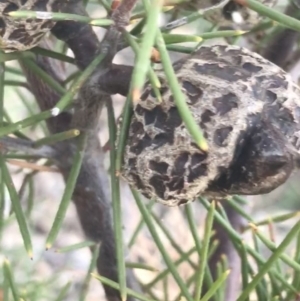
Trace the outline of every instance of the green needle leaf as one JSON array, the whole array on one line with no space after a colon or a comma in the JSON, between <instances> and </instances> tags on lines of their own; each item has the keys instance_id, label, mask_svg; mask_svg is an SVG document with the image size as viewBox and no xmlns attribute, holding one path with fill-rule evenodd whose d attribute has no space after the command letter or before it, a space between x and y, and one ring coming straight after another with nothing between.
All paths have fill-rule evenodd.
<instances>
[{"instance_id":1,"label":"green needle leaf","mask_svg":"<svg viewBox=\"0 0 300 301\"><path fill-rule=\"evenodd\" d=\"M146 288L144 289L149 289L168 275L171 271L167 268L159 274L150 282L144 286ZM175 267L180 265L180 264L185 262L190 259L188 258L196 251L196 247L193 247L187 252L182 255L179 259L174 262Z\"/></svg>"},{"instance_id":2,"label":"green needle leaf","mask_svg":"<svg viewBox=\"0 0 300 301\"><path fill-rule=\"evenodd\" d=\"M91 275L95 278L102 282L102 283L107 285L115 289L120 289L120 286L115 282L102 276L95 274L92 273ZM126 291L126 292L128 295L133 297L142 301L157 301L159 300L151 299L147 297L143 294L143 295L132 290L127 288Z\"/></svg>"},{"instance_id":3,"label":"green needle leaf","mask_svg":"<svg viewBox=\"0 0 300 301\"><path fill-rule=\"evenodd\" d=\"M7 279L12 292L13 298L14 301L20 301L20 295L17 288L17 284L15 282L11 269L9 261L6 259L4 259L3 267L4 273L4 279Z\"/></svg>"},{"instance_id":4,"label":"green needle leaf","mask_svg":"<svg viewBox=\"0 0 300 301\"><path fill-rule=\"evenodd\" d=\"M251 282L248 285L243 291L237 300L238 301L244 301L250 293L264 276L272 267L273 265L279 258L282 254L286 248L296 236L299 232L300 228L300 221L299 220L294 226L287 235L281 243L266 262L265 263L264 265L260 266L260 268L258 272Z\"/></svg>"},{"instance_id":5,"label":"green needle leaf","mask_svg":"<svg viewBox=\"0 0 300 301\"><path fill-rule=\"evenodd\" d=\"M171 91L174 97L174 100L182 119L191 135L194 139L199 147L204 151L208 151L208 145L205 139L201 130L195 121L190 111L186 102L185 97L181 90L181 87L174 72L173 66L166 48L166 46L163 40L161 33L159 31L157 39L157 46L161 55L161 59L162 63L169 85Z\"/></svg>"},{"instance_id":6,"label":"green needle leaf","mask_svg":"<svg viewBox=\"0 0 300 301\"><path fill-rule=\"evenodd\" d=\"M201 253L199 254L200 258L200 266L197 279L196 286L195 300L199 300L201 296L203 282L204 278L205 270L207 266L207 262L209 249L210 239L212 231L213 219L214 221L215 202L212 202L210 206L206 220L205 227L203 243L203 245L201 249Z\"/></svg>"},{"instance_id":7,"label":"green needle leaf","mask_svg":"<svg viewBox=\"0 0 300 301\"><path fill-rule=\"evenodd\" d=\"M34 142L34 147L38 148L44 145L49 145L54 144L58 142L73 138L79 136L80 132L80 131L76 129L72 129L64 132L52 135L41 139Z\"/></svg>"},{"instance_id":8,"label":"green needle leaf","mask_svg":"<svg viewBox=\"0 0 300 301\"><path fill-rule=\"evenodd\" d=\"M69 90L67 91L57 103L55 108L57 108L58 112L62 111L72 102L73 98L80 88L89 77L92 73L105 57L107 55L104 53L100 53L80 75L76 80Z\"/></svg>"},{"instance_id":9,"label":"green needle leaf","mask_svg":"<svg viewBox=\"0 0 300 301\"><path fill-rule=\"evenodd\" d=\"M80 22L87 23L97 26L108 26L113 24L113 21L108 19L93 19L89 17L80 15L65 13L46 12L40 11L25 11L20 10L16 11L13 11L8 13L9 16L15 18L36 19L41 19L45 20L46 19L50 20L59 21L71 20Z\"/></svg>"},{"instance_id":10,"label":"green needle leaf","mask_svg":"<svg viewBox=\"0 0 300 301\"><path fill-rule=\"evenodd\" d=\"M62 225L68 207L71 199L80 170L84 155L84 150L86 142L87 136L86 134L81 134L78 138L78 147L73 161L74 163L71 170L67 181L65 190L56 215L54 222L52 226L46 242L46 249L51 248L53 243L55 240Z\"/></svg>"},{"instance_id":11,"label":"green needle leaf","mask_svg":"<svg viewBox=\"0 0 300 301\"><path fill-rule=\"evenodd\" d=\"M119 178L117 174L116 167L116 150L115 146L116 142L116 132L115 117L112 102L108 100L107 104L107 108L109 124L109 132L111 148L110 154L111 172L111 190L113 211L114 231L116 246L118 273L118 278L120 286L120 290L121 298L124 301L127 299L126 282L126 269L124 255L124 248L122 228L122 213L120 191L120 187Z\"/></svg>"},{"instance_id":12,"label":"green needle leaf","mask_svg":"<svg viewBox=\"0 0 300 301\"><path fill-rule=\"evenodd\" d=\"M92 257L91 260L86 276L82 285L82 288L80 292L79 301L84 301L86 300L86 296L88 292L89 284L92 277L91 273L93 272L97 264L97 261L99 253L99 248L100 247L96 246L93 251Z\"/></svg>"},{"instance_id":13,"label":"green needle leaf","mask_svg":"<svg viewBox=\"0 0 300 301\"><path fill-rule=\"evenodd\" d=\"M212 286L206 294L199 300L202 301L208 301L223 284L227 278L230 273L230 270L227 270L214 282Z\"/></svg>"},{"instance_id":14,"label":"green needle leaf","mask_svg":"<svg viewBox=\"0 0 300 301\"><path fill-rule=\"evenodd\" d=\"M174 264L170 258L164 246L161 241L157 232L151 219L151 217L145 206L141 200L138 193L135 190L131 189L132 193L136 201L136 203L140 211L155 242L165 262L181 290L183 295L186 299L188 301L193 301L193 299L188 290L184 282L180 276Z\"/></svg>"},{"instance_id":15,"label":"green needle leaf","mask_svg":"<svg viewBox=\"0 0 300 301\"><path fill-rule=\"evenodd\" d=\"M15 213L18 224L23 240L25 248L30 258L32 259L33 255L31 238L30 235L26 221L25 216L22 209L18 194L15 187L4 159L2 155L0 153L0 164L4 181L10 195L11 200L13 209Z\"/></svg>"},{"instance_id":16,"label":"green needle leaf","mask_svg":"<svg viewBox=\"0 0 300 301\"><path fill-rule=\"evenodd\" d=\"M254 233L263 243L267 248L273 252L277 251L275 250L277 249L275 244L264 236L258 229L255 224L250 223L251 228L252 228ZM292 259L291 257L284 253L280 255L280 259L295 270L296 271L300 272L300 264L299 264Z\"/></svg>"},{"instance_id":17,"label":"green needle leaf","mask_svg":"<svg viewBox=\"0 0 300 301\"><path fill-rule=\"evenodd\" d=\"M289 28L293 29L297 31L300 31L300 21L283 13L280 12L268 7L257 1L253 0L236 0L236 2L248 7L253 10L257 12L261 15L268 17L272 20L276 21L285 26Z\"/></svg>"},{"instance_id":18,"label":"green needle leaf","mask_svg":"<svg viewBox=\"0 0 300 301\"><path fill-rule=\"evenodd\" d=\"M229 37L238 36L242 35L246 33L246 31L234 30L228 30L226 31L220 31L203 33L198 36L190 35L170 34L162 34L164 40L166 45L169 44L182 43L191 42L195 42L199 43L205 40L217 38L222 38Z\"/></svg>"},{"instance_id":19,"label":"green needle leaf","mask_svg":"<svg viewBox=\"0 0 300 301\"><path fill-rule=\"evenodd\" d=\"M59 253L64 253L77 250L88 247L91 247L95 245L95 242L91 241L86 241L82 242L65 247L58 249L56 249L56 252Z\"/></svg>"},{"instance_id":20,"label":"green needle leaf","mask_svg":"<svg viewBox=\"0 0 300 301\"><path fill-rule=\"evenodd\" d=\"M2 127L0 127L0 137L7 135L25 128L44 120L45 120L51 117L52 116L52 112L51 110L47 110L47 111L42 112L33 116L27 118L18 122Z\"/></svg>"},{"instance_id":21,"label":"green needle leaf","mask_svg":"<svg viewBox=\"0 0 300 301\"><path fill-rule=\"evenodd\" d=\"M23 58L22 63L33 72L44 80L52 89L60 94L64 94L66 93L66 89L63 87L46 72L37 65L33 60L29 59L24 59Z\"/></svg>"},{"instance_id":22,"label":"green needle leaf","mask_svg":"<svg viewBox=\"0 0 300 301\"><path fill-rule=\"evenodd\" d=\"M156 38L157 28L156 24L158 23L159 14L161 9L162 4L162 0L153 0L152 2L151 9L148 14L145 26L145 33L142 39L141 46L138 51L136 60L133 71L131 85L132 98L133 102L137 102L140 97L142 87L143 88L150 65L150 61L151 51Z\"/></svg>"}]
</instances>

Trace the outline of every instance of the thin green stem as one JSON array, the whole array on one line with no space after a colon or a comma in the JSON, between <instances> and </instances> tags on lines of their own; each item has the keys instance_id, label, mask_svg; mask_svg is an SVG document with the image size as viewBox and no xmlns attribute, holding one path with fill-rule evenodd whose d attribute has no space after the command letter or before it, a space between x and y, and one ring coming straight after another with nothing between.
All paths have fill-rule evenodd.
<instances>
[{"instance_id":1,"label":"thin green stem","mask_svg":"<svg viewBox=\"0 0 300 301\"><path fill-rule=\"evenodd\" d=\"M18 224L23 240L24 245L27 252L30 258L32 258L33 257L32 244L30 235L26 221L26 219L21 206L20 199L19 199L17 191L12 180L11 176L7 167L4 159L2 155L0 153L0 164L2 172L2 176L9 193L11 200L14 213L15 213Z\"/></svg>"},{"instance_id":2,"label":"thin green stem","mask_svg":"<svg viewBox=\"0 0 300 301\"><path fill-rule=\"evenodd\" d=\"M52 50L46 49L39 47L35 47L29 50L35 54L36 54L51 58L59 60L63 62L69 63L75 65L76 63L75 59L71 57L58 52Z\"/></svg>"},{"instance_id":3,"label":"thin green stem","mask_svg":"<svg viewBox=\"0 0 300 301\"><path fill-rule=\"evenodd\" d=\"M121 173L122 164L123 160L123 156L126 143L127 136L131 119L132 111L132 103L131 98L129 93L123 108L122 118L120 124L119 134L118 139L118 143L116 153L116 164L115 162L116 173L119 174Z\"/></svg>"},{"instance_id":4,"label":"thin green stem","mask_svg":"<svg viewBox=\"0 0 300 301\"><path fill-rule=\"evenodd\" d=\"M86 241L82 242L68 246L58 249L55 250L55 252L59 253L63 253L70 252L76 250L83 249L81 248L91 247L95 245L95 242L91 241Z\"/></svg>"},{"instance_id":5,"label":"thin green stem","mask_svg":"<svg viewBox=\"0 0 300 301\"><path fill-rule=\"evenodd\" d=\"M181 43L192 42L196 42L198 43L203 41L204 40L212 39L217 38L223 38L227 37L240 36L246 33L244 32L246 31L234 30L228 30L226 31L219 31L202 33L199 35L191 35L171 34L162 34L162 36L166 45L171 44Z\"/></svg>"},{"instance_id":6,"label":"thin green stem","mask_svg":"<svg viewBox=\"0 0 300 301\"><path fill-rule=\"evenodd\" d=\"M207 292L200 300L201 301L208 301L218 290L223 284L226 280L229 274L230 274L230 270L227 270L215 281L211 287Z\"/></svg>"},{"instance_id":7,"label":"thin green stem","mask_svg":"<svg viewBox=\"0 0 300 301\"><path fill-rule=\"evenodd\" d=\"M86 133L82 133L78 138L77 150L74 157L72 167L67 181L65 190L57 212L55 218L54 222L48 235L46 242L46 249L51 248L53 243L55 240L62 225L68 207L70 202L81 167L84 156L84 151L86 143L87 137Z\"/></svg>"},{"instance_id":8,"label":"thin green stem","mask_svg":"<svg viewBox=\"0 0 300 301\"><path fill-rule=\"evenodd\" d=\"M270 251L275 252L276 250L277 249L275 244L264 236L258 229L256 226L257 225L252 224L253 233L257 236L260 240ZM284 253L280 255L280 259L284 262L289 266L291 267L296 271L300 272L300 265L289 256L286 254Z\"/></svg>"},{"instance_id":9,"label":"thin green stem","mask_svg":"<svg viewBox=\"0 0 300 301\"><path fill-rule=\"evenodd\" d=\"M281 243L276 249L270 257L265 263L265 264L261 266L258 272L251 282L246 287L238 298L237 301L244 301L250 293L264 276L272 267L273 265L279 258L286 248L299 232L300 228L300 222L297 222L294 226L289 232Z\"/></svg>"},{"instance_id":10,"label":"thin green stem","mask_svg":"<svg viewBox=\"0 0 300 301\"><path fill-rule=\"evenodd\" d=\"M37 65L33 60L29 59L23 59L22 62L25 66L33 72L34 72L35 75L40 77L43 81L49 85L49 87L60 94L64 94L66 93L66 89L59 83L54 79L46 72Z\"/></svg>"},{"instance_id":11,"label":"thin green stem","mask_svg":"<svg viewBox=\"0 0 300 301\"><path fill-rule=\"evenodd\" d=\"M141 46L137 54L136 60L133 71L131 84L131 88L132 98L133 102L137 102L140 98L141 90L143 87L146 80L146 76L149 71L150 65L150 61L151 51L155 41L157 30L157 26L152 25L158 23L159 14L161 9L162 1L160 0L152 0L152 9L148 12L145 27L145 31L144 35L142 39Z\"/></svg>"},{"instance_id":12,"label":"thin green stem","mask_svg":"<svg viewBox=\"0 0 300 301\"><path fill-rule=\"evenodd\" d=\"M146 289L150 289L151 287L155 287L153 286L160 281L170 273L170 270L167 268L159 274L150 282L144 286L145 288ZM196 247L193 247L187 252L182 255L179 259L174 262L175 267L183 263L196 251Z\"/></svg>"},{"instance_id":13,"label":"thin green stem","mask_svg":"<svg viewBox=\"0 0 300 301\"><path fill-rule=\"evenodd\" d=\"M255 0L236 0L236 2L246 6L255 11L259 13L260 15L268 17L272 20L276 21L281 24L289 28L293 29L297 31L300 31L300 21L296 19L278 11L266 6L259 2Z\"/></svg>"},{"instance_id":14,"label":"thin green stem","mask_svg":"<svg viewBox=\"0 0 300 301\"><path fill-rule=\"evenodd\" d=\"M0 127L0 137L7 135L25 128L42 121L47 119L51 117L52 115L52 111L50 110L48 110L22 120L15 123L13 123L3 127Z\"/></svg>"},{"instance_id":15,"label":"thin green stem","mask_svg":"<svg viewBox=\"0 0 300 301\"><path fill-rule=\"evenodd\" d=\"M115 115L111 100L107 102L107 107L109 126L109 133L111 148L110 154L111 174L111 190L113 210L114 230L115 239L116 245L116 250L118 273L118 282L119 280L121 298L123 301L127 299L126 282L126 270L123 247L124 248L122 229L122 211L121 204L120 187L119 178L116 173L116 150L115 146L116 140L116 134Z\"/></svg>"},{"instance_id":16,"label":"thin green stem","mask_svg":"<svg viewBox=\"0 0 300 301\"><path fill-rule=\"evenodd\" d=\"M201 251L200 255L199 253L200 258L200 262L197 280L196 287L195 297L195 301L200 299L201 296L204 277L205 271L207 264L210 240L212 231L213 220L215 209L215 202L212 202L210 206L206 220L205 227L204 235L203 244Z\"/></svg>"},{"instance_id":17,"label":"thin green stem","mask_svg":"<svg viewBox=\"0 0 300 301\"><path fill-rule=\"evenodd\" d=\"M239 233L236 232L224 217L222 217L220 213L217 211L215 211L215 218L216 220L223 228L228 234L231 240L239 251L240 245L242 242L242 240ZM261 265L265 265L265 261L261 254L256 251L249 246L245 244L246 251ZM296 292L298 291L293 287L293 286L289 284L283 276L276 271L277 270L272 269L270 272L286 287L290 289L291 291ZM209 202L205 199L200 197L200 201L207 210L208 210L210 206Z\"/></svg>"},{"instance_id":18,"label":"thin green stem","mask_svg":"<svg viewBox=\"0 0 300 301\"><path fill-rule=\"evenodd\" d=\"M66 300L67 294L70 288L72 283L71 282L67 282L63 287L59 293L56 299L54 300L57 301L61 301Z\"/></svg>"},{"instance_id":19,"label":"thin green stem","mask_svg":"<svg viewBox=\"0 0 300 301\"><path fill-rule=\"evenodd\" d=\"M155 94L159 102L163 101L162 100L161 93L160 95L159 89L161 86L161 84L158 77L149 63L149 69L147 73L148 77ZM138 54L140 50L138 44L129 33L125 32L124 34L129 44L132 48L134 50L135 54Z\"/></svg>"},{"instance_id":20,"label":"thin green stem","mask_svg":"<svg viewBox=\"0 0 300 301\"><path fill-rule=\"evenodd\" d=\"M5 258L3 265L4 275L4 279L7 279L8 282L13 296L13 300L16 301L20 301L20 295L17 288L17 284L15 282L14 277L12 273L9 261L6 259Z\"/></svg>"},{"instance_id":21,"label":"thin green stem","mask_svg":"<svg viewBox=\"0 0 300 301\"><path fill-rule=\"evenodd\" d=\"M181 85L179 83L174 71L167 49L160 32L158 32L156 42L161 56L161 60L170 89L173 95L176 106L177 107L181 117L184 122L187 129L199 147L204 151L208 151L208 145L205 139L201 130L198 125L194 119L192 114L186 102L185 97L181 89Z\"/></svg>"},{"instance_id":22,"label":"thin green stem","mask_svg":"<svg viewBox=\"0 0 300 301\"><path fill-rule=\"evenodd\" d=\"M95 269L97 264L97 260L99 253L99 247L97 246L95 246L93 251L91 261L85 278L82 284L82 287L79 293L79 301L85 301L88 292L89 284L91 280L92 276L91 274Z\"/></svg>"},{"instance_id":23,"label":"thin green stem","mask_svg":"<svg viewBox=\"0 0 300 301\"><path fill-rule=\"evenodd\" d=\"M84 83L90 76L96 68L103 60L106 56L106 54L104 53L100 53L80 75L76 80L74 83L67 92L62 97L58 102L55 107L60 110L58 111L63 111L65 108L69 106L73 99L75 95Z\"/></svg>"},{"instance_id":24,"label":"thin green stem","mask_svg":"<svg viewBox=\"0 0 300 301\"><path fill-rule=\"evenodd\" d=\"M95 18L95 19L85 16L73 14L65 13L46 12L32 11L25 11L19 10L17 11L13 11L8 13L9 16L14 18L23 19L46 19L44 18L50 19L54 21L61 21L70 20L79 22L86 23L96 26L109 26L113 24L113 21L108 19L103 19Z\"/></svg>"},{"instance_id":25,"label":"thin green stem","mask_svg":"<svg viewBox=\"0 0 300 301\"><path fill-rule=\"evenodd\" d=\"M74 138L80 135L80 131L76 129L71 129L73 130L70 130L52 135L51 136L40 139L34 142L33 146L37 148L38 148L44 145L51 145L61 141Z\"/></svg>"},{"instance_id":26,"label":"thin green stem","mask_svg":"<svg viewBox=\"0 0 300 301\"><path fill-rule=\"evenodd\" d=\"M113 288L119 290L120 288L119 284L109 279L99 275L93 274L92 275L93 277L100 281L100 282ZM157 300L148 298L143 294L138 293L132 290L127 288L126 291L127 295L131 296L142 301L159 301Z\"/></svg>"},{"instance_id":27,"label":"thin green stem","mask_svg":"<svg viewBox=\"0 0 300 301\"><path fill-rule=\"evenodd\" d=\"M141 213L144 218L148 228L165 262L181 290L183 295L186 299L188 301L193 301L193 299L186 286L184 282L181 278L174 264L170 258L163 244L162 243L151 219L151 216L147 210L146 207L141 200L138 193L134 190L132 188L132 193L136 201L136 203Z\"/></svg>"}]
</instances>

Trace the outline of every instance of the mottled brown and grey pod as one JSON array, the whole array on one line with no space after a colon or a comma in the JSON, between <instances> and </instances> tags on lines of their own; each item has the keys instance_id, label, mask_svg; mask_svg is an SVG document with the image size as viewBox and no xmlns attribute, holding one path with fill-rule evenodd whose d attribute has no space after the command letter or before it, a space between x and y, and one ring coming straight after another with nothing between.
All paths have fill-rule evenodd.
<instances>
[{"instance_id":1,"label":"mottled brown and grey pod","mask_svg":"<svg viewBox=\"0 0 300 301\"><path fill-rule=\"evenodd\" d=\"M55 24L52 20L42 19L18 19L8 16L7 13L20 10L28 10L44 12L58 12L60 7L70 0L2 0L0 3L0 49L1 49L7 52L14 51L22 51L27 50L37 45L41 39Z\"/></svg>"},{"instance_id":2,"label":"mottled brown and grey pod","mask_svg":"<svg viewBox=\"0 0 300 301\"><path fill-rule=\"evenodd\" d=\"M194 118L203 131L210 149L206 154L195 144L184 124L174 103L174 99L163 74L158 74L162 84L161 91L163 102L158 103L150 86L146 87L139 103L135 106L126 147L122 174L126 180L148 198L154 198L159 202L169 206L174 206L192 201L199 196L220 197L231 194L251 195L267 193L284 183L299 163L300 135L300 89L283 70L258 55L238 46L215 45L210 47L202 47L197 52L174 64L175 71L188 105Z\"/></svg>"}]
</instances>

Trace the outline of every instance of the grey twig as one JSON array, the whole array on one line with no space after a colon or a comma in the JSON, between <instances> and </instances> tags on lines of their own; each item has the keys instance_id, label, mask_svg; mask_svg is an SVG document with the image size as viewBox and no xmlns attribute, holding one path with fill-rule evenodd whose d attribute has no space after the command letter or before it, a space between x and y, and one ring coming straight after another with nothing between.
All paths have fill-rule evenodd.
<instances>
[{"instance_id":1,"label":"grey twig","mask_svg":"<svg viewBox=\"0 0 300 301\"><path fill-rule=\"evenodd\" d=\"M99 48L100 44L95 33L90 25L68 20L69 21L63 21L57 22L55 26L51 30L54 35L59 39L65 42L74 54L77 66L81 69L85 68L91 63L97 52ZM71 13L79 15L87 16L87 12L86 12L81 0L74 1L66 1L66 5L62 8L60 12Z\"/></svg>"},{"instance_id":2,"label":"grey twig","mask_svg":"<svg viewBox=\"0 0 300 301\"><path fill-rule=\"evenodd\" d=\"M129 23L130 18L132 10L133 10L137 2L137 0L124 0L126 1L122 1L118 7L113 11L111 18L115 23L115 25L118 29L118 30L122 31Z\"/></svg>"}]
</instances>

